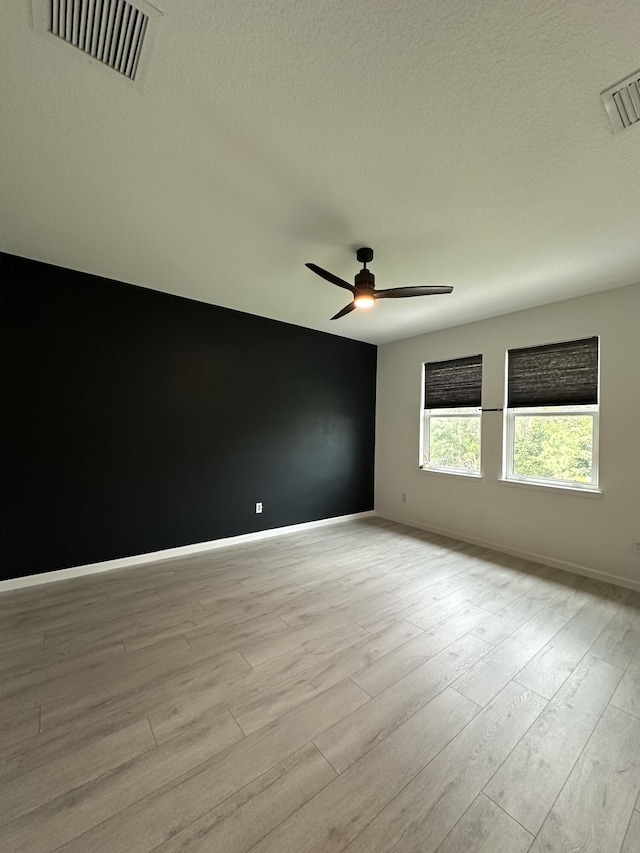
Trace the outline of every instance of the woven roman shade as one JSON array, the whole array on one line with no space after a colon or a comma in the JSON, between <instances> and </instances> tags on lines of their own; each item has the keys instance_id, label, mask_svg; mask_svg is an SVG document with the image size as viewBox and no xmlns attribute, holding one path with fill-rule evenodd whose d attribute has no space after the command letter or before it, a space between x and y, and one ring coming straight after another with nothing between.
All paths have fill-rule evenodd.
<instances>
[{"instance_id":1,"label":"woven roman shade","mask_svg":"<svg viewBox=\"0 0 640 853\"><path fill-rule=\"evenodd\" d=\"M482 381L482 355L473 356L437 362L430 362L425 364L425 387L424 404L426 409L460 408L465 407L480 407L481 403Z\"/></svg>"},{"instance_id":2,"label":"woven roman shade","mask_svg":"<svg viewBox=\"0 0 640 853\"><path fill-rule=\"evenodd\" d=\"M525 407L560 406L598 404L598 337L584 339L508 351L508 408Z\"/></svg>"}]
</instances>

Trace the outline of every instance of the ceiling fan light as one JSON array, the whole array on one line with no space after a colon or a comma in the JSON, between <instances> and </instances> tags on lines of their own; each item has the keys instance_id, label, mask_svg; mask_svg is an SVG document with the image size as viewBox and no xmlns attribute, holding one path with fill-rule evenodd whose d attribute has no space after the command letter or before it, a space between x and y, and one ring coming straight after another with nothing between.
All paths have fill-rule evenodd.
<instances>
[{"instance_id":1,"label":"ceiling fan light","mask_svg":"<svg viewBox=\"0 0 640 853\"><path fill-rule=\"evenodd\" d=\"M367 294L357 295L354 300L356 307L361 308L369 308L373 306L375 301L374 297Z\"/></svg>"}]
</instances>

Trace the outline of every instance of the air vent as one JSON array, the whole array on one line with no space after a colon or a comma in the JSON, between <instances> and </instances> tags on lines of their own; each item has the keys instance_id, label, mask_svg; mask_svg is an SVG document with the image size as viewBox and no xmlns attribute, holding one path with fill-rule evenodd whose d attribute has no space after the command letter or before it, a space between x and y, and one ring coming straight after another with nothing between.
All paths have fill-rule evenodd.
<instances>
[{"instance_id":1,"label":"air vent","mask_svg":"<svg viewBox=\"0 0 640 853\"><path fill-rule=\"evenodd\" d=\"M87 57L100 62L138 84L146 65L154 33L153 23L162 14L145 0L60 0L32 0L34 29L50 34L83 52Z\"/></svg>"},{"instance_id":2,"label":"air vent","mask_svg":"<svg viewBox=\"0 0 640 853\"><path fill-rule=\"evenodd\" d=\"M640 123L640 70L622 82L602 93L601 98L610 120L615 133L619 133L635 124Z\"/></svg>"}]
</instances>

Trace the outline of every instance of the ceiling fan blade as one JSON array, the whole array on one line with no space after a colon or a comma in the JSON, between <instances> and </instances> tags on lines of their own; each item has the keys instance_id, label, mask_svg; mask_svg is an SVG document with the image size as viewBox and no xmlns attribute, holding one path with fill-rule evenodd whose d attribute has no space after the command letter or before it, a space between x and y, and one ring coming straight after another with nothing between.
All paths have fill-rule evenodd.
<instances>
[{"instance_id":1,"label":"ceiling fan blade","mask_svg":"<svg viewBox=\"0 0 640 853\"><path fill-rule=\"evenodd\" d=\"M398 298L452 293L453 286L410 286L408 287L403 287L379 290L375 290L375 298Z\"/></svg>"},{"instance_id":2,"label":"ceiling fan blade","mask_svg":"<svg viewBox=\"0 0 640 853\"><path fill-rule=\"evenodd\" d=\"M351 302L335 315L330 320L335 320L340 318L344 316L352 311L356 308L355 302Z\"/></svg>"},{"instance_id":3,"label":"ceiling fan blade","mask_svg":"<svg viewBox=\"0 0 640 853\"><path fill-rule=\"evenodd\" d=\"M354 286L313 263L307 263L306 266L315 273L326 280L353 293L355 292Z\"/></svg>"}]
</instances>

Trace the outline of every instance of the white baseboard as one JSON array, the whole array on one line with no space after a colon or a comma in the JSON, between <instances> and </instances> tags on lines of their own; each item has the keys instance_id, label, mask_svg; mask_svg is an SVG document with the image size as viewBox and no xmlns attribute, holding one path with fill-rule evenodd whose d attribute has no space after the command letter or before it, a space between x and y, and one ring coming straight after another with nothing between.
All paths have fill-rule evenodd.
<instances>
[{"instance_id":1,"label":"white baseboard","mask_svg":"<svg viewBox=\"0 0 640 853\"><path fill-rule=\"evenodd\" d=\"M378 517L432 533L468 543L509 555L556 568L640 592L640 582L627 578L547 556L509 547L502 544L474 537L455 531L444 529L384 513L376 512Z\"/></svg>"},{"instance_id":2,"label":"white baseboard","mask_svg":"<svg viewBox=\"0 0 640 853\"><path fill-rule=\"evenodd\" d=\"M138 566L148 563L179 558L222 548L256 541L374 516L374 510L276 528L205 542L171 548L149 553L116 559L7 580L0 581L0 593L8 591L120 569Z\"/></svg>"}]
</instances>

